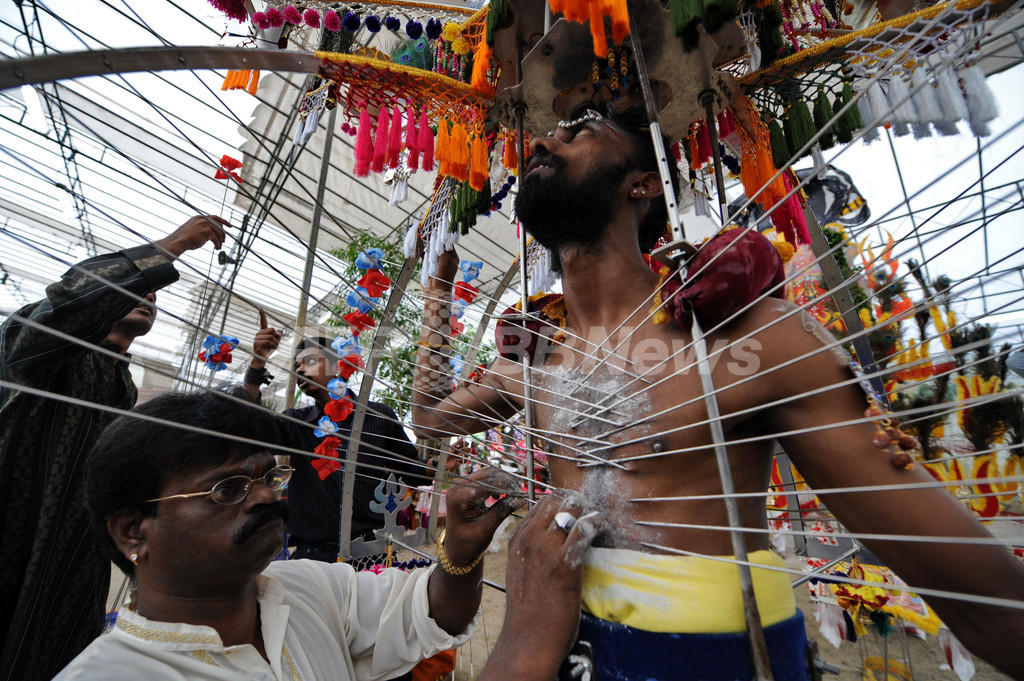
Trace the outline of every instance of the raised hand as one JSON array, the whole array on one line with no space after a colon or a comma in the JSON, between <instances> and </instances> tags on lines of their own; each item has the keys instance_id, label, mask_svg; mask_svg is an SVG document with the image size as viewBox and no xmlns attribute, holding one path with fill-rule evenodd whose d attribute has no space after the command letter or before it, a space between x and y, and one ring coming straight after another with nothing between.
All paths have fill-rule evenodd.
<instances>
[{"instance_id":1,"label":"raised hand","mask_svg":"<svg viewBox=\"0 0 1024 681\"><path fill-rule=\"evenodd\" d=\"M231 225L227 221L217 215L198 215L190 218L167 237L154 242L155 246L170 260L174 260L186 251L198 249L210 241L216 250L220 249L225 239L225 228Z\"/></svg>"},{"instance_id":2,"label":"raised hand","mask_svg":"<svg viewBox=\"0 0 1024 681\"><path fill-rule=\"evenodd\" d=\"M272 353L278 349L282 336L282 332L269 326L265 312L261 308L259 311L259 323L260 329L254 337L253 344L253 353L254 357L249 365L254 368L263 368L266 361Z\"/></svg>"}]
</instances>

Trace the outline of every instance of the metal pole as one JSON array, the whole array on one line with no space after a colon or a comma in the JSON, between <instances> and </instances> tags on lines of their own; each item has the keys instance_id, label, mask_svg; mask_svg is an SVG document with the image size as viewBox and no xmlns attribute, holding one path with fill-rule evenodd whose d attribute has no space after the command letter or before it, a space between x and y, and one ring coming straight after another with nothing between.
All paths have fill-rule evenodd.
<instances>
[{"instance_id":1,"label":"metal pole","mask_svg":"<svg viewBox=\"0 0 1024 681\"><path fill-rule=\"evenodd\" d=\"M536 493L534 481L535 468L533 442L533 429L531 404L532 400L530 365L530 357L524 352L522 360L523 365L524 433L524 444L526 451L527 496L531 500L536 500ZM520 248L521 313L524 318L529 312L527 248L527 238L525 230L520 222L519 226ZM525 160L526 150L524 140L524 127L525 105L519 104L515 108L516 119L518 155L518 176L521 182L525 172ZM526 329L525 318L522 325Z\"/></svg>"},{"instance_id":2,"label":"metal pole","mask_svg":"<svg viewBox=\"0 0 1024 681\"><path fill-rule=\"evenodd\" d=\"M721 419L703 333L695 313L692 328L693 342L696 349L699 371L709 419L730 528L730 535L738 567L754 670L758 681L771 681L773 677L762 625L753 588L750 566L746 564L747 556L745 536L739 529L742 525L736 498ZM649 81L645 61L634 25L631 20L630 37L655 151L658 157L664 192L673 238L680 241L685 239L676 204L666 152L657 118L658 113ZM680 277L686 276L680 267ZM717 143L714 147L717 154Z\"/></svg>"},{"instance_id":3,"label":"metal pole","mask_svg":"<svg viewBox=\"0 0 1024 681\"><path fill-rule=\"evenodd\" d=\"M301 342L306 322L308 299L322 213L322 205L327 177L330 166L330 160L338 107L331 110L328 122L315 203L311 222L310 235L308 242L308 248L301 286L295 326L295 334L292 346L292 356L294 356L298 343ZM290 404L295 390L296 378L294 372L289 372L286 399Z\"/></svg>"},{"instance_id":4,"label":"metal pole","mask_svg":"<svg viewBox=\"0 0 1024 681\"><path fill-rule=\"evenodd\" d=\"M706 115L706 124L709 132L710 142L712 149L721 224L725 225L727 214L727 200L719 146L719 140L717 136L716 121L713 109L714 95L714 90L706 89L699 94L699 101L705 109Z\"/></svg>"}]
</instances>

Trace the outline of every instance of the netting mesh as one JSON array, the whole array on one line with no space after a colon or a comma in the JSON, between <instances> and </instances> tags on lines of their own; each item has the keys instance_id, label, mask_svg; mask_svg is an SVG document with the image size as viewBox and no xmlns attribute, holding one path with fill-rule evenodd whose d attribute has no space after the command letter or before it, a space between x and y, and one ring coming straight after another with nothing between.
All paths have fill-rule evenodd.
<instances>
[{"instance_id":1,"label":"netting mesh","mask_svg":"<svg viewBox=\"0 0 1024 681\"><path fill-rule=\"evenodd\" d=\"M742 75L743 63L733 64L728 67L740 80L741 86L762 113L770 112L781 117L788 103L799 98L811 100L820 89L837 96L845 81L902 66L912 69L928 56L935 67L937 56L945 64L962 63L970 53L973 43L971 39L982 30L985 19L1002 4L988 0L963 0L959 2L945 3L819 43L750 74Z\"/></svg>"},{"instance_id":2,"label":"netting mesh","mask_svg":"<svg viewBox=\"0 0 1024 681\"><path fill-rule=\"evenodd\" d=\"M425 110L433 123L442 118L460 122L469 127L481 122L491 98L489 94L476 91L469 85L443 75L382 60L346 54L316 52L316 57L324 61L320 76L342 83L347 92L345 113L351 118L357 118L362 108L399 108L404 112L411 106L417 114Z\"/></svg>"}]
</instances>

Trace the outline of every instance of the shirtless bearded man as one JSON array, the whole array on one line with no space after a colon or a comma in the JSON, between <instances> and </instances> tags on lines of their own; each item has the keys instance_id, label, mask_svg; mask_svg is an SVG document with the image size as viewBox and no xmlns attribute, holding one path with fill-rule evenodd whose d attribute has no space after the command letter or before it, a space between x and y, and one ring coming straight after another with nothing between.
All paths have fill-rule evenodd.
<instances>
[{"instance_id":1,"label":"shirtless bearded man","mask_svg":"<svg viewBox=\"0 0 1024 681\"><path fill-rule=\"evenodd\" d=\"M547 318L566 320L566 332L531 352L533 425L553 445L549 458L553 485L580 491L602 508L610 525L586 557L582 633L600 640L597 677L666 678L660 667L645 667L648 657L678 672L706 659L701 678L729 678L750 673L739 581L731 563L701 557L733 554L728 531L697 527L729 527L726 512L720 483L699 373L689 353L671 354L691 342L690 326L655 322L649 313L661 281L641 256L665 229L665 203L648 132L590 111L559 127L555 134L533 139L516 209L525 228L556 256L562 271L563 298L542 301ZM710 332L707 346L727 348L712 370L737 493L757 493L739 499L741 523L746 528L766 528L764 501L776 439L814 488L870 488L876 491L827 494L825 502L852 533L982 538L990 535L942 489L912 486L932 480L921 468L898 468L888 453L872 446L873 424L862 422L866 401L840 354L822 349L828 334L807 315L778 300L767 297ZM477 432L515 414L524 404L522 364L505 357L497 359L481 380L445 396L448 306L458 257L445 253L428 288L414 390L413 424L421 436L436 437ZM887 541L867 542L872 550L914 587L1024 601L1024 568L999 545ZM1024 678L1024 610L934 596L928 602L969 648L1016 678ZM754 568L753 579L776 679L807 678L803 661L803 628L786 572ZM768 550L767 533L751 532L746 537L751 562L772 566L782 565ZM610 641L628 630L631 649L620 667ZM608 412L590 406L603 400Z\"/></svg>"}]
</instances>

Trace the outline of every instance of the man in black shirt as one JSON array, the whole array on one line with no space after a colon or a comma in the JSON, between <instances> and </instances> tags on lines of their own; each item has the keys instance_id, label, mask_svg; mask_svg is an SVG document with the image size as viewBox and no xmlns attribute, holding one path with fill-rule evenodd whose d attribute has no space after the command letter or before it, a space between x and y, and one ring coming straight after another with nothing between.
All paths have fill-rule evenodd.
<instances>
[{"instance_id":1,"label":"man in black shirt","mask_svg":"<svg viewBox=\"0 0 1024 681\"><path fill-rule=\"evenodd\" d=\"M384 526L383 516L369 509L376 487L393 471L400 480L410 487L429 484L432 478L424 465L417 460L415 447L410 441L393 410L383 403L369 401L360 442L352 510L352 539L375 540L373 530ZM293 455L290 462L295 470L288 487L289 516L287 530L296 548L291 557L336 562L339 553L340 515L344 477L344 467L329 471L313 465L323 460ZM316 403L307 407L288 409L283 412L284 444L294 449L313 452L323 439L313 433L331 399L327 383L338 376L338 356L331 350L330 340L324 337L305 338L298 346L294 362L298 388ZM265 359L278 347L281 333L267 326L265 317L261 317L261 329L254 339L254 355L245 379L245 392L256 399L265 374ZM354 416L350 415L337 424L338 432L333 435L341 441L338 450L339 460L344 462ZM347 397L355 403L356 395L349 390Z\"/></svg>"}]
</instances>

